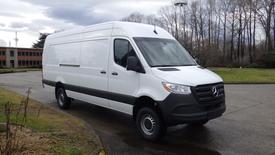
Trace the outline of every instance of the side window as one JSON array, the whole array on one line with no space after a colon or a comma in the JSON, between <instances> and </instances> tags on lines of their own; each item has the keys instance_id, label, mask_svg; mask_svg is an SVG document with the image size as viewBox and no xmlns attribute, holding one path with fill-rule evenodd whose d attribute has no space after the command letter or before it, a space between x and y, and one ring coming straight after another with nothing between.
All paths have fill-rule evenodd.
<instances>
[{"instance_id":1,"label":"side window","mask_svg":"<svg viewBox=\"0 0 275 155\"><path fill-rule=\"evenodd\" d=\"M127 62L128 55L129 56L135 56L135 52L129 41L124 39L115 39L114 44L114 61L119 65L125 68L126 68Z\"/></svg>"}]
</instances>

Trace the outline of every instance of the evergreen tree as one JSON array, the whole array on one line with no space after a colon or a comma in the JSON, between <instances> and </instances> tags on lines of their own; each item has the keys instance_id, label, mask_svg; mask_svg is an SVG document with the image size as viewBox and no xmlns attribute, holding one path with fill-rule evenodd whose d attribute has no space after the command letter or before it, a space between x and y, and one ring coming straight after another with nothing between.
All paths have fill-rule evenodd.
<instances>
[{"instance_id":1,"label":"evergreen tree","mask_svg":"<svg viewBox=\"0 0 275 155\"><path fill-rule=\"evenodd\" d=\"M43 48L44 46L44 45L46 38L49 34L45 33L40 33L40 34L39 38L37 42L33 44L33 48Z\"/></svg>"}]
</instances>

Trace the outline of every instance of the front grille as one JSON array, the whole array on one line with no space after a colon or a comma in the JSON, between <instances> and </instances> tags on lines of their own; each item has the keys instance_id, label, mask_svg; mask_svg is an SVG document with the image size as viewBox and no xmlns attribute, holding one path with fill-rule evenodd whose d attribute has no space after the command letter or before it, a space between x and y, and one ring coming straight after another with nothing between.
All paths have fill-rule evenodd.
<instances>
[{"instance_id":1,"label":"front grille","mask_svg":"<svg viewBox=\"0 0 275 155\"><path fill-rule=\"evenodd\" d=\"M192 90L195 96L199 103L199 104L208 105L219 105L225 102L225 97L224 84L222 83L217 83L215 84L201 85L193 88ZM213 90L212 92L213 87L216 87L218 94L218 96L213 95Z\"/></svg>"}]
</instances>

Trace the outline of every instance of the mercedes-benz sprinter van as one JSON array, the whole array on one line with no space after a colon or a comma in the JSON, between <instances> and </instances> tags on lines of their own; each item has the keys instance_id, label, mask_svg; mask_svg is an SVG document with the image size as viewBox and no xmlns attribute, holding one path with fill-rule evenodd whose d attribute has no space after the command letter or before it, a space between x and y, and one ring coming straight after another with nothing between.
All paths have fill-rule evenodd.
<instances>
[{"instance_id":1,"label":"mercedes-benz sprinter van","mask_svg":"<svg viewBox=\"0 0 275 155\"><path fill-rule=\"evenodd\" d=\"M131 115L136 124L138 133L144 138L148 140L155 141L165 134L167 127L180 124L202 125L206 123L210 120L221 116L225 111L225 94L223 80L216 74L204 68L200 67L185 49L166 31L159 27L143 24L124 22L110 22L57 33L48 36L46 40L43 55L43 83L48 86L54 87L58 105L63 109L69 109L72 99L76 99Z\"/></svg>"}]
</instances>

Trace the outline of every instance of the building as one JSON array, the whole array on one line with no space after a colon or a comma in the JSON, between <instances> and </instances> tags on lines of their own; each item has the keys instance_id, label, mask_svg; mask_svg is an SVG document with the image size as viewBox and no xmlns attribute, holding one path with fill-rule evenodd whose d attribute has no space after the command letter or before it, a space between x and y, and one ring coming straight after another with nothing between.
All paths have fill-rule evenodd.
<instances>
[{"instance_id":1,"label":"building","mask_svg":"<svg viewBox=\"0 0 275 155\"><path fill-rule=\"evenodd\" d=\"M43 49L25 48L4 47L0 47L0 68L18 68L37 67L41 67L42 65L42 53Z\"/></svg>"}]
</instances>

